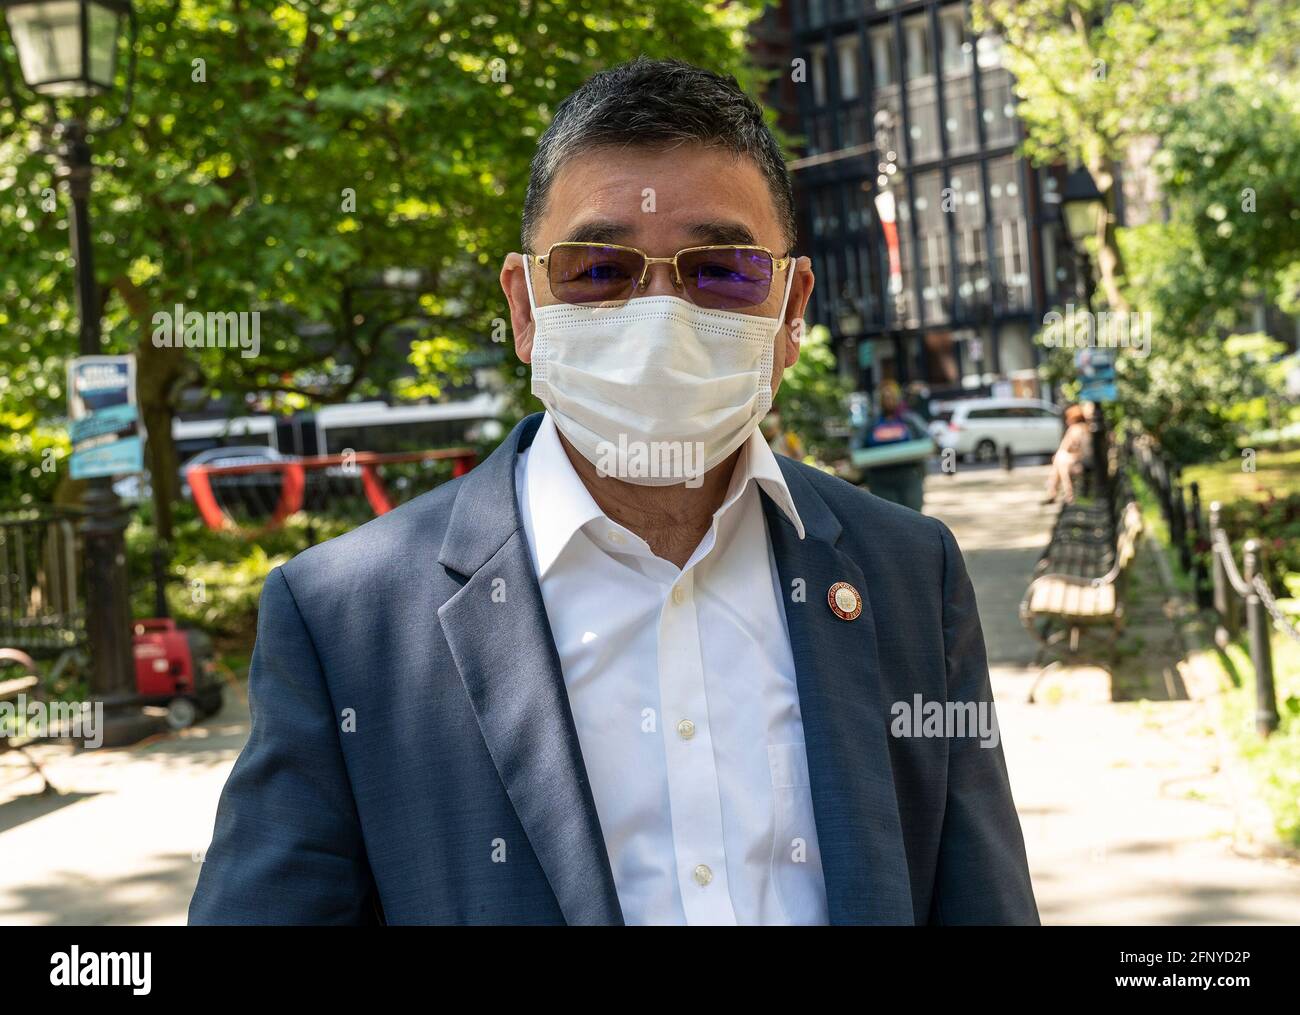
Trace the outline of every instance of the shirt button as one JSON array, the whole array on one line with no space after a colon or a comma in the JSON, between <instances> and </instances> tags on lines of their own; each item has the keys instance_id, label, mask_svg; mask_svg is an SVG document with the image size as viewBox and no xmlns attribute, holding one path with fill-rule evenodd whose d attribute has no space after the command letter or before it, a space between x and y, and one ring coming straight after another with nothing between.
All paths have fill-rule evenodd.
<instances>
[{"instance_id":1,"label":"shirt button","mask_svg":"<svg viewBox=\"0 0 1300 1015\"><path fill-rule=\"evenodd\" d=\"M694 736L696 728L694 722L688 719L683 719L677 725L677 731L683 740L689 740Z\"/></svg>"},{"instance_id":2,"label":"shirt button","mask_svg":"<svg viewBox=\"0 0 1300 1015\"><path fill-rule=\"evenodd\" d=\"M693 873L694 880L701 886L706 886L713 880L713 873L707 865L701 864L695 867Z\"/></svg>"},{"instance_id":3,"label":"shirt button","mask_svg":"<svg viewBox=\"0 0 1300 1015\"><path fill-rule=\"evenodd\" d=\"M617 544L621 544L625 541L623 534L616 530L610 530L608 534L608 538L611 543Z\"/></svg>"},{"instance_id":4,"label":"shirt button","mask_svg":"<svg viewBox=\"0 0 1300 1015\"><path fill-rule=\"evenodd\" d=\"M672 600L674 603L679 605L684 602L687 596L686 589L679 585L673 588L672 593Z\"/></svg>"}]
</instances>

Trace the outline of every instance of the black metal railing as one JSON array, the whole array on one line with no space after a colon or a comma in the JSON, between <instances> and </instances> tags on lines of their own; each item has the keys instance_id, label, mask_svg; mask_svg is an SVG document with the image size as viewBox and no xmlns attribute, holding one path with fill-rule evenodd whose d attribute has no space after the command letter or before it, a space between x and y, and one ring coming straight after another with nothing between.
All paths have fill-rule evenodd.
<instances>
[{"instance_id":1,"label":"black metal railing","mask_svg":"<svg viewBox=\"0 0 1300 1015\"><path fill-rule=\"evenodd\" d=\"M1128 440L1129 456L1156 499L1168 529L1171 548L1176 553L1182 572L1191 579L1195 603L1199 609L1208 609L1213 605L1208 570L1206 563L1210 549L1209 529L1202 507L1199 484L1193 481L1185 487L1180 466L1167 460L1151 440L1144 438Z\"/></svg>"},{"instance_id":2,"label":"black metal railing","mask_svg":"<svg viewBox=\"0 0 1300 1015\"><path fill-rule=\"evenodd\" d=\"M1300 633L1279 608L1268 583L1264 544L1255 538L1244 541L1242 565L1238 568L1229 535L1222 524L1223 510L1219 501L1211 504L1208 520L1203 512L1199 486L1194 480L1184 488L1180 466L1166 460L1152 440L1142 438L1130 441L1131 458L1154 495L1168 527L1170 542L1184 574L1192 581L1197 608L1212 611L1215 618L1216 641L1221 648L1240 635L1244 618L1249 652L1256 679L1256 729L1264 737L1277 729L1279 718L1273 675L1271 628L1275 624L1280 631L1300 643Z\"/></svg>"},{"instance_id":3,"label":"black metal railing","mask_svg":"<svg viewBox=\"0 0 1300 1015\"><path fill-rule=\"evenodd\" d=\"M62 653L82 645L86 637L82 560L82 515L70 509L43 508L0 513L0 647L16 648L38 655Z\"/></svg>"}]
</instances>

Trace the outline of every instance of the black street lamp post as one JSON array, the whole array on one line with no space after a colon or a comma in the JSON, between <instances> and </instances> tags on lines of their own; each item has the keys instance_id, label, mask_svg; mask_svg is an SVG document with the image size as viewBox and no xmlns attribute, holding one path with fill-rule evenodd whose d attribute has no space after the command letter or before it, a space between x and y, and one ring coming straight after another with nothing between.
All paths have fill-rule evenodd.
<instances>
[{"instance_id":1,"label":"black street lamp post","mask_svg":"<svg viewBox=\"0 0 1300 1015\"><path fill-rule=\"evenodd\" d=\"M1085 246L1087 239L1096 235L1101 216L1107 213L1103 197L1088 171L1081 167L1069 175L1061 202L1063 215L1071 243L1077 255L1083 289L1082 295L1087 313L1092 314L1095 288L1092 263ZM1093 456L1093 474L1096 480L1097 494L1103 496L1108 493L1110 481L1108 457L1108 442L1103 405L1097 401L1088 424L1092 440Z\"/></svg>"},{"instance_id":2,"label":"black street lamp post","mask_svg":"<svg viewBox=\"0 0 1300 1015\"><path fill-rule=\"evenodd\" d=\"M118 116L95 132L101 132L122 122L129 107L134 71L134 14L130 4L121 0L0 0L17 55L22 79L30 90L50 102L51 122L36 123L55 143L43 150L61 159L60 176L67 181L72 207L70 223L76 274L76 304L79 321L79 354L101 355L100 302L94 274L89 205L92 172L91 131L84 114L59 118L55 105L60 101L88 100L113 90L122 23L131 23L131 50L123 108ZM125 544L126 515L109 477L90 479L84 500L85 518L83 529L86 582L86 626L93 662L91 694L107 706L125 704L134 694L134 682ZM16 110L23 108L1 59L5 82Z\"/></svg>"}]
</instances>

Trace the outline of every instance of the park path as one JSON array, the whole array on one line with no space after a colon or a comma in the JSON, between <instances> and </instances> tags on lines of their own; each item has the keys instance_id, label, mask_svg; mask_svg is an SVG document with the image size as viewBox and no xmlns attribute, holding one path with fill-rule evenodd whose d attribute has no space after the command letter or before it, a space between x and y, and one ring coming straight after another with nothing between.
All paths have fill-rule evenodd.
<instances>
[{"instance_id":1,"label":"park path","mask_svg":"<svg viewBox=\"0 0 1300 1015\"><path fill-rule=\"evenodd\" d=\"M0 925L177 925L186 923L188 905L198 877L202 855L210 839L219 793L249 732L249 714L241 686L227 691L225 707L218 716L180 734L166 734L126 749L76 752L51 744L37 750L50 782L60 790L59 797L39 796L40 781L28 775L17 754L0 755Z\"/></svg>"},{"instance_id":2,"label":"park path","mask_svg":"<svg viewBox=\"0 0 1300 1015\"><path fill-rule=\"evenodd\" d=\"M975 589L984 628L1003 743L1041 915L1044 924L1300 924L1300 863L1280 857L1258 835L1264 820L1248 779L1216 724L1217 704L1198 689L1190 695L1176 666L1183 650L1169 613L1153 550L1148 545L1139 556L1130 586L1129 651L1113 682L1099 669L1082 665L1054 670L1038 688L1034 705L1026 700L1038 671L1032 667L1036 644L1018 622L1017 609L1034 564L1047 541L1056 508L1039 506L1046 468L1039 466L1006 471L973 468L927 478L926 511L951 526L962 548Z\"/></svg>"}]
</instances>

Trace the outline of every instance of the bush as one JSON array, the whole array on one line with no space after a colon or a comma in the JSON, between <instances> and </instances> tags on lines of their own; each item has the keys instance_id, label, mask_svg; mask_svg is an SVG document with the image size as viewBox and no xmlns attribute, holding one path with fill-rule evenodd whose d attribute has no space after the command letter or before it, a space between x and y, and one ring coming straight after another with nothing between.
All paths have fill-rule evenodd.
<instances>
[{"instance_id":1,"label":"bush","mask_svg":"<svg viewBox=\"0 0 1300 1015\"><path fill-rule=\"evenodd\" d=\"M34 425L32 416L0 412L0 507L8 508L46 505L52 502L70 453L70 444L65 430Z\"/></svg>"},{"instance_id":2,"label":"bush","mask_svg":"<svg viewBox=\"0 0 1300 1015\"><path fill-rule=\"evenodd\" d=\"M1280 497L1270 494L1263 500L1235 500L1221 506L1222 524L1232 543L1235 559L1241 562L1244 542L1251 538L1259 540L1264 547L1266 579L1276 595L1286 595L1286 575L1300 573L1300 493ZM1207 554L1206 562L1209 567L1208 546L1201 550Z\"/></svg>"},{"instance_id":3,"label":"bush","mask_svg":"<svg viewBox=\"0 0 1300 1015\"><path fill-rule=\"evenodd\" d=\"M182 624L202 628L220 641L250 647L255 633L257 608L263 583L271 571L311 544L340 534L353 526L348 522L306 518L302 514L291 517L282 527L259 534L253 539L238 531L212 531L197 516L191 504L178 505L174 541L167 573L167 602L171 616ZM145 518L138 518L127 531L128 563L134 617L152 616L156 613L154 569L155 532Z\"/></svg>"}]
</instances>

